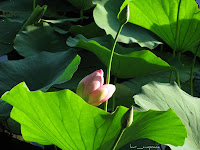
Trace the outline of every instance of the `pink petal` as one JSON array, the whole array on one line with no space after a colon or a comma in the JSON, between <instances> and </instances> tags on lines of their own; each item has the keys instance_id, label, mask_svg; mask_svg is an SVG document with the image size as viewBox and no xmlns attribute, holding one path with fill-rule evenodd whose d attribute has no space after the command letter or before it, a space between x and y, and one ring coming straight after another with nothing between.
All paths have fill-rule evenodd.
<instances>
[{"instance_id":1,"label":"pink petal","mask_svg":"<svg viewBox=\"0 0 200 150\"><path fill-rule=\"evenodd\" d=\"M88 101L89 94L96 90L97 89L104 84L104 73L102 69L100 69L85 77L79 82L76 93L86 101Z\"/></svg>"},{"instance_id":2,"label":"pink petal","mask_svg":"<svg viewBox=\"0 0 200 150\"><path fill-rule=\"evenodd\" d=\"M89 96L89 98L88 103L94 106L97 106L106 101L113 95L116 89L115 85L110 84L106 84L102 86L96 90L92 92Z\"/></svg>"},{"instance_id":3,"label":"pink petal","mask_svg":"<svg viewBox=\"0 0 200 150\"><path fill-rule=\"evenodd\" d=\"M104 73L102 69L98 70L87 76L80 81L81 82L85 83L84 84L84 93L83 91L84 95L85 95L89 94L97 89L104 84Z\"/></svg>"}]
</instances>

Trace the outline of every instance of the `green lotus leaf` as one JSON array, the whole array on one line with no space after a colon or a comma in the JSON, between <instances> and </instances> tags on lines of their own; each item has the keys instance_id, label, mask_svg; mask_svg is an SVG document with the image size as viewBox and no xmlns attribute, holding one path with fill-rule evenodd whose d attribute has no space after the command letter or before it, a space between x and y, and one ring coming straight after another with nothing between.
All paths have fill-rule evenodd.
<instances>
[{"instance_id":1,"label":"green lotus leaf","mask_svg":"<svg viewBox=\"0 0 200 150\"><path fill-rule=\"evenodd\" d=\"M23 23L30 15L33 9L33 1L21 0L4 0L0 2L0 10L2 13L1 12L0 17L6 18L7 19L12 22L14 22Z\"/></svg>"},{"instance_id":2,"label":"green lotus leaf","mask_svg":"<svg viewBox=\"0 0 200 150\"><path fill-rule=\"evenodd\" d=\"M147 0L126 0L122 6L121 11L128 3L130 7L130 17L129 22L138 25L147 29L153 32L157 35L166 43L172 48L182 52L190 49L194 46L198 44L200 40L200 14L198 9L198 5L196 4L195 0L153 0L155 1ZM177 32L177 40L175 38ZM178 21L176 20L178 15ZM175 29L177 24L177 30ZM179 6L179 1L180 3L180 9Z\"/></svg>"},{"instance_id":3,"label":"green lotus leaf","mask_svg":"<svg viewBox=\"0 0 200 150\"><path fill-rule=\"evenodd\" d=\"M1 34L0 39L0 56L4 55L12 51L13 49L13 41L16 35L19 31L22 25L23 24L17 23L7 22L4 20L0 20L0 36Z\"/></svg>"},{"instance_id":4,"label":"green lotus leaf","mask_svg":"<svg viewBox=\"0 0 200 150\"><path fill-rule=\"evenodd\" d=\"M113 75L114 75L119 78L130 78L142 75L151 73L164 71L169 70L171 69L170 65L155 55L151 52L147 50L143 50L139 51L138 50L133 48L131 53L126 54L122 55L123 54L114 53L111 71ZM70 37L67 41L67 45L74 47L79 47L87 50L92 52L103 62L105 66L108 66L110 55L110 50L107 48L101 45L95 41L91 39L91 40L80 35L73 38ZM106 38L106 42L108 42L109 44L108 39L112 42L112 38L110 37L111 38ZM124 48L125 52L126 48Z\"/></svg>"},{"instance_id":5,"label":"green lotus leaf","mask_svg":"<svg viewBox=\"0 0 200 150\"><path fill-rule=\"evenodd\" d=\"M53 144L64 150L78 149L85 149L92 150L96 149L105 150L111 150L113 147L122 127L121 122L123 116L127 111L129 109L121 106L113 113L108 113L103 110L88 104L76 94L69 90L65 90L54 92L29 91L25 83L20 83L10 91L5 93L2 97L3 100L14 106L11 113L12 118L21 124L21 130L24 140L35 142L45 145ZM147 112L142 112L134 111L134 117L133 124L124 133L118 147L120 147L132 141L142 138L150 138L162 144L183 145L186 135L186 131L185 127L177 116L174 111L170 109L167 111L155 111L151 110Z\"/></svg>"},{"instance_id":6,"label":"green lotus leaf","mask_svg":"<svg viewBox=\"0 0 200 150\"><path fill-rule=\"evenodd\" d=\"M93 0L68 0L71 4L80 10L87 10L93 7L95 5L91 2L93 2Z\"/></svg>"},{"instance_id":7,"label":"green lotus leaf","mask_svg":"<svg viewBox=\"0 0 200 150\"><path fill-rule=\"evenodd\" d=\"M119 21L117 18L117 16L120 10L121 5L123 4L124 0L94 0L94 2L96 5L96 6L93 12L93 16L96 24L101 28L104 29L107 34L111 34L114 39L116 35L120 25ZM143 47L147 47L151 49L155 48L158 44L162 44L155 38L155 35L152 35L152 33L145 29L135 25L128 23L123 28L121 33L120 33L118 41L121 42L129 44L130 43L138 43L139 45Z\"/></svg>"},{"instance_id":8,"label":"green lotus leaf","mask_svg":"<svg viewBox=\"0 0 200 150\"><path fill-rule=\"evenodd\" d=\"M94 22L91 23L85 26L75 25L71 26L69 30L73 35L77 35L80 34L86 37L87 38L91 38L104 36L105 34L104 30L103 30L97 26Z\"/></svg>"},{"instance_id":9,"label":"green lotus leaf","mask_svg":"<svg viewBox=\"0 0 200 150\"><path fill-rule=\"evenodd\" d=\"M200 114L199 116L200 108L200 98L193 97L183 91L175 84L158 83L154 82L143 86L141 94L134 96L135 103L145 110L147 111L151 109L164 111L169 109L170 108L171 108L175 111L182 121L186 127L187 128L187 132L188 134L185 142L183 146L176 147L172 146L169 146L174 150L199 150L200 148ZM171 122L171 120L168 121Z\"/></svg>"},{"instance_id":10,"label":"green lotus leaf","mask_svg":"<svg viewBox=\"0 0 200 150\"><path fill-rule=\"evenodd\" d=\"M47 5L45 5L41 7L38 5L37 5L36 9L35 7L31 15L30 16L23 25L20 31L20 32L24 30L24 28L28 26L29 25L35 24L40 22L41 19L45 13L47 9Z\"/></svg>"},{"instance_id":11,"label":"green lotus leaf","mask_svg":"<svg viewBox=\"0 0 200 150\"><path fill-rule=\"evenodd\" d=\"M43 90L47 89L53 85L62 83L68 81L76 70L80 62L80 58L74 50L70 50L66 52L51 53L47 52L43 52L39 54L20 60L6 61L0 63L0 95L2 95L5 91L9 90L20 82L25 81L32 91L33 90Z\"/></svg>"},{"instance_id":12,"label":"green lotus leaf","mask_svg":"<svg viewBox=\"0 0 200 150\"><path fill-rule=\"evenodd\" d=\"M14 47L20 55L24 56L25 57L32 56L39 53L43 51L53 52L57 52L64 51L68 50L69 48L65 43L65 41L55 33L54 28L52 27L47 23L43 23L35 25L30 25L25 28L25 30L16 35L16 37L14 41Z\"/></svg>"}]
</instances>

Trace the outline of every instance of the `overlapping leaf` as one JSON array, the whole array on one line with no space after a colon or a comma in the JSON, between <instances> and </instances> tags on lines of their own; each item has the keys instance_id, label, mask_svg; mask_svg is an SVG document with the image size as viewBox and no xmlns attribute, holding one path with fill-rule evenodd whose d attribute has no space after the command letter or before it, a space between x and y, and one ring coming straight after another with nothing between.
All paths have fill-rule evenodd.
<instances>
[{"instance_id":1,"label":"overlapping leaf","mask_svg":"<svg viewBox=\"0 0 200 150\"><path fill-rule=\"evenodd\" d=\"M21 124L21 129L24 140L37 142L45 145L54 144L64 150L77 149L86 149L90 150L97 149L108 150L112 149L122 127L121 122L122 117L128 109L121 106L112 114L106 112L96 107L94 107L88 104L76 94L69 90L65 90L56 92L50 92L44 93L40 91L35 91L31 92L24 83L20 83L11 90L3 95L2 99L14 106L10 116ZM120 147L125 144L134 140L142 138L149 138L163 144L171 144L177 146L183 144L186 135L186 131L181 121L173 111L169 110L165 112L153 111L152 110L147 112L134 112L134 120L132 126L125 131L119 146ZM170 118L173 121L168 122Z\"/></svg>"},{"instance_id":2,"label":"overlapping leaf","mask_svg":"<svg viewBox=\"0 0 200 150\"><path fill-rule=\"evenodd\" d=\"M147 29L153 32L158 35L161 39L174 49L176 44L177 51L185 51L190 49L194 46L198 44L200 40L200 13L198 13L198 6L194 0L153 0L155 1L149 0L126 0L123 5L121 9L128 4L130 5L130 17L129 22L138 25ZM177 41L175 38L177 32ZM179 1L180 3L180 10L179 7ZM176 20L178 15L178 21ZM176 31L176 25L178 26Z\"/></svg>"},{"instance_id":3,"label":"overlapping leaf","mask_svg":"<svg viewBox=\"0 0 200 150\"><path fill-rule=\"evenodd\" d=\"M40 22L41 19L45 13L47 9L47 6L45 5L41 7L38 5L37 5L36 9L35 7L32 13L27 20L26 20L21 29L20 32L22 31L29 25L35 24Z\"/></svg>"},{"instance_id":4,"label":"overlapping leaf","mask_svg":"<svg viewBox=\"0 0 200 150\"><path fill-rule=\"evenodd\" d=\"M91 38L104 36L105 34L104 30L103 30L97 26L94 22L91 23L85 26L75 25L70 27L69 31L75 35L81 34L87 38Z\"/></svg>"},{"instance_id":5,"label":"overlapping leaf","mask_svg":"<svg viewBox=\"0 0 200 150\"><path fill-rule=\"evenodd\" d=\"M43 51L54 52L65 51L69 49L62 38L58 36L55 32L53 27L52 27L47 23L40 23L42 24L35 25L31 25L27 26L25 31L23 31L18 34L17 35L14 42L14 47L20 55L24 56L25 57L32 56L39 53Z\"/></svg>"},{"instance_id":6,"label":"overlapping leaf","mask_svg":"<svg viewBox=\"0 0 200 150\"><path fill-rule=\"evenodd\" d=\"M14 61L5 61L0 63L0 95L2 95L5 91L9 90L14 86L19 83L23 81L25 81L32 91L33 90L46 89L53 85L54 84L62 83L70 79L75 71L76 71L78 65L80 61L79 57L74 50L69 50L71 51L55 53L43 52L40 54L20 60Z\"/></svg>"},{"instance_id":7,"label":"overlapping leaf","mask_svg":"<svg viewBox=\"0 0 200 150\"><path fill-rule=\"evenodd\" d=\"M111 71L114 76L121 78L130 78L146 74L163 71L169 70L172 68L167 63L158 57L156 56L151 52L147 50L143 50L141 51L137 51L123 55L116 53L114 53L112 66L112 70ZM93 40L89 40L85 38L82 36L78 36L75 38L69 38L67 42L68 45L70 46L83 48L94 53L106 66L108 65L110 56L110 50Z\"/></svg>"},{"instance_id":8,"label":"overlapping leaf","mask_svg":"<svg viewBox=\"0 0 200 150\"><path fill-rule=\"evenodd\" d=\"M71 4L80 10L87 10L94 6L92 2L94 0L68 0Z\"/></svg>"},{"instance_id":9,"label":"overlapping leaf","mask_svg":"<svg viewBox=\"0 0 200 150\"><path fill-rule=\"evenodd\" d=\"M81 58L81 62L78 68L78 69L70 80L62 84L59 84L52 86L61 89L70 89L76 91L76 89L79 83L83 78L97 70L102 69L103 69L105 73L106 68L103 63L99 60L97 56L96 56L92 53L88 51L79 51L78 53Z\"/></svg>"},{"instance_id":10,"label":"overlapping leaf","mask_svg":"<svg viewBox=\"0 0 200 150\"><path fill-rule=\"evenodd\" d=\"M0 2L0 10L2 13L0 16L5 18L11 21L12 22L24 23L23 22L24 20L28 18L31 13L33 9L33 1L21 0L5 0Z\"/></svg>"},{"instance_id":11,"label":"overlapping leaf","mask_svg":"<svg viewBox=\"0 0 200 150\"><path fill-rule=\"evenodd\" d=\"M4 55L12 51L13 49L13 41L16 35L19 31L22 25L19 23L15 23L7 22L4 20L0 20L0 56Z\"/></svg>"},{"instance_id":12,"label":"overlapping leaf","mask_svg":"<svg viewBox=\"0 0 200 150\"><path fill-rule=\"evenodd\" d=\"M93 12L94 19L96 24L101 28L105 30L107 34L111 34L113 37L113 39L116 35L120 24L117 18L117 15L124 0L94 0L94 3L97 4ZM157 40L155 38L150 32L138 26L131 24L126 24L123 28L121 33L119 36L119 42L127 43L137 43L141 46L143 47L147 47L151 49L155 48L160 42Z\"/></svg>"},{"instance_id":13,"label":"overlapping leaf","mask_svg":"<svg viewBox=\"0 0 200 150\"><path fill-rule=\"evenodd\" d=\"M168 84L154 83L150 83L152 84L145 85L142 89L142 93L138 95L134 96L134 97L136 104L140 106L145 110L153 109L154 110L163 110L161 111L167 110L171 107L177 114L179 116L186 127L187 128L188 136L183 146L182 147L178 147L170 146L173 150L199 150L200 148L200 114L199 116L200 108L200 99L195 97L193 97L183 91L175 84ZM171 120L168 121L171 122Z\"/></svg>"},{"instance_id":14,"label":"overlapping leaf","mask_svg":"<svg viewBox=\"0 0 200 150\"><path fill-rule=\"evenodd\" d=\"M0 121L4 120L9 117L11 109L12 109L12 106L7 103L4 101L0 99Z\"/></svg>"}]
</instances>

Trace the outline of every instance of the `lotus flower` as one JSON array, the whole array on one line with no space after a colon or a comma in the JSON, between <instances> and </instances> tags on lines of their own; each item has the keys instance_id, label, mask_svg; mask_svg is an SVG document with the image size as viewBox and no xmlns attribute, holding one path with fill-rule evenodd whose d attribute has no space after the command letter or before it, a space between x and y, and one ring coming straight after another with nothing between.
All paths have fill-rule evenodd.
<instances>
[{"instance_id":1,"label":"lotus flower","mask_svg":"<svg viewBox=\"0 0 200 150\"><path fill-rule=\"evenodd\" d=\"M97 106L106 101L112 96L116 89L115 85L109 84L104 84L104 73L102 69L100 69L85 77L79 82L76 93L81 97L88 103L91 105L96 106Z\"/></svg>"}]
</instances>

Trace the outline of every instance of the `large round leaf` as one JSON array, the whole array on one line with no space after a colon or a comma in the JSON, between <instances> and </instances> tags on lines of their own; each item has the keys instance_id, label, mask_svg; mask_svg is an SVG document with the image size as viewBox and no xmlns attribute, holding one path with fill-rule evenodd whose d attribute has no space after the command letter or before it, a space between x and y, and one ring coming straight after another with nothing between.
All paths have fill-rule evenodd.
<instances>
[{"instance_id":1,"label":"large round leaf","mask_svg":"<svg viewBox=\"0 0 200 150\"><path fill-rule=\"evenodd\" d=\"M200 114L199 116L200 108L200 99L195 97L193 97L183 91L175 84L167 84L155 83L156 82L146 85L142 88L142 93L138 95L134 96L135 101L137 105L141 106L146 111L150 109L157 110L163 110L161 111L167 110L171 107L177 114L181 119L187 129L188 135L184 145L182 147L178 147L170 146L173 150L199 150L200 148ZM171 120L168 121L171 122Z\"/></svg>"},{"instance_id":2,"label":"large round leaf","mask_svg":"<svg viewBox=\"0 0 200 150\"><path fill-rule=\"evenodd\" d=\"M105 30L107 34L111 34L114 39L116 35L120 24L117 18L118 13L120 10L120 8L124 0L95 0L94 2L97 4L93 12L94 19L96 24L101 28ZM128 43L138 43L140 46L145 47L152 49L161 43L157 40L155 38L151 33L143 28L140 27L132 24L126 24L123 28L121 33L119 36L119 42Z\"/></svg>"},{"instance_id":3,"label":"large round leaf","mask_svg":"<svg viewBox=\"0 0 200 150\"><path fill-rule=\"evenodd\" d=\"M149 0L126 0L123 5L121 9L128 4L130 5L130 17L129 22L138 25L147 29L153 32L158 35L161 39L174 49L175 47L175 41L176 43L176 47L178 51L183 51L188 50L199 43L200 39L200 13L198 13L198 6L194 0L154 0L155 1ZM179 13L178 20L178 27L176 31L177 20L177 16ZM174 39L177 31L177 40ZM180 6L180 10L178 6L180 1L181 1Z\"/></svg>"},{"instance_id":4,"label":"large round leaf","mask_svg":"<svg viewBox=\"0 0 200 150\"><path fill-rule=\"evenodd\" d=\"M50 92L44 93L40 91L30 91L24 83L20 83L11 90L3 95L2 99L14 106L11 113L11 117L20 123L23 137L25 140L39 143L45 145L53 144L64 150L69 150L73 149L77 150L82 149L92 150L96 149L103 150L112 150L122 127L121 122L123 116L128 109L121 106L113 113L108 113L98 108L88 104L76 94L69 90L65 90L54 92ZM133 124L125 132L120 142L119 147L129 142L142 138L150 138L162 144L172 144L176 146L183 144L186 136L186 131L181 121L173 111L169 110L165 112L151 110L147 112L140 112L134 111L134 117ZM170 118L172 122L168 122Z\"/></svg>"}]
</instances>

